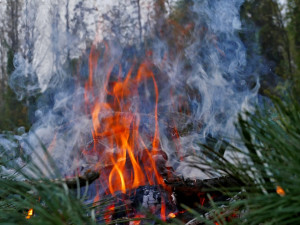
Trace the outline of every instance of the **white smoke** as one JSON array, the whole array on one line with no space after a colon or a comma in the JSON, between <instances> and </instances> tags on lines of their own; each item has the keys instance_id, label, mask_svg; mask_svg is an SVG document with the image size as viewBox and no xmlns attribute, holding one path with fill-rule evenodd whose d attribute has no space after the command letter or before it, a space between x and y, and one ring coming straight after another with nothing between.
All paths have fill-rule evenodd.
<instances>
[{"instance_id":1,"label":"white smoke","mask_svg":"<svg viewBox=\"0 0 300 225\"><path fill-rule=\"evenodd\" d=\"M178 154L187 159L192 154L201 154L200 142L205 143L208 137L218 138L236 137L236 130L234 126L239 112L251 109L251 105L255 102L259 85L257 77L247 73L247 63L246 50L237 33L242 29L239 12L243 0L194 0L189 10L194 14L189 18L195 27L190 31L188 39L184 40L186 47L176 55L170 53L172 48L166 40L158 36L152 39L152 60L161 76L156 79L160 87L159 106L160 132L161 148L169 155L169 162L179 173L190 174L186 163L180 162ZM27 140L35 150L41 149L40 141L47 147L62 173L69 174L84 163L80 157L80 150L91 138L91 117L84 113L84 90L82 85L78 84L88 76L88 62L84 60L86 56L84 51L81 57L75 57L80 51L74 51L74 57L82 62L79 78L71 76L65 68L66 58L66 49L74 43L78 43L73 47L84 46L85 39L78 45L82 32L66 35L66 31L62 32L64 24L60 19L63 14L58 4L41 5L42 12L51 12L49 21L44 23L44 27L48 32L38 40L34 56L36 60L40 59L43 66L35 69L17 54L15 58L15 65L16 69L12 77L11 83L19 97L30 96L35 94L39 87L44 91L43 95L40 99L35 113L36 121L27 136ZM114 40L110 42L110 59L105 62L98 60L99 67L97 84L99 90L104 89L104 80L113 61L123 61L124 71L130 67L130 62L123 58L127 50ZM145 111L153 106L148 101L151 94L151 88L145 88L150 94L145 94L143 107ZM181 130L180 137L174 138L169 131L175 127ZM183 107L190 109L188 113L178 113L178 108ZM89 29L97 28L95 19ZM174 150L180 146L180 154ZM32 76L39 76L39 82ZM174 96L170 94L170 90L175 91ZM74 1L71 5L75 6Z\"/></svg>"}]
</instances>

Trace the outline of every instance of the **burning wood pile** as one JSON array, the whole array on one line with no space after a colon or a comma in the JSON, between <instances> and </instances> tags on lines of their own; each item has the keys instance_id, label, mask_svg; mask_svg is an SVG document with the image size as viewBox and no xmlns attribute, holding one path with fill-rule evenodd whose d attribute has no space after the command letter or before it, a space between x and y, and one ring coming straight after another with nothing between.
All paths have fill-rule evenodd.
<instances>
[{"instance_id":1,"label":"burning wood pile","mask_svg":"<svg viewBox=\"0 0 300 225\"><path fill-rule=\"evenodd\" d=\"M221 184L224 179L197 181L185 180L174 176L172 167L167 167L168 156L162 149L159 121L159 92L158 75L154 73L155 69L151 60L147 58L139 64L133 65L123 77L119 74L114 77L112 71L108 70L103 84L103 89L98 89L97 81L99 53L95 46L90 52L89 77L85 87L85 112L91 116L93 125L92 131L93 141L83 148L80 158L86 160L87 164L93 166L91 170L99 172L88 172L78 178L80 185L93 182L94 190L89 199L96 201L108 195L114 196L120 201L120 206L125 202L130 205L120 217L141 215L137 209L144 207L163 220L167 220L169 214L178 212L177 205L183 204L194 205L197 201L203 205L207 199L200 197L203 189ZM180 151L179 130L175 125L172 129L175 135L173 139L176 144L178 157L182 157ZM74 181L68 179L67 183L70 187L74 187ZM161 79L165 79L161 73Z\"/></svg>"},{"instance_id":2,"label":"burning wood pile","mask_svg":"<svg viewBox=\"0 0 300 225\"><path fill-rule=\"evenodd\" d=\"M176 217L186 222L191 219L182 204L195 209L199 205L207 207L209 203L208 193L216 200L224 200L228 198L215 189L222 186L236 186L240 183L231 177L224 177L209 179L184 179L177 168L191 152L185 151L191 144L193 152L199 151L198 146L185 140L193 140L206 125L203 121L192 119L190 106L184 102L186 95L181 93L176 96L172 87L168 90L170 99L173 104L164 105L160 99L160 90L164 90L163 86L164 82L168 82L168 76L157 69L152 60L147 54L141 62L137 60L123 72L121 63L116 62L106 62L111 50L107 45L100 49L94 44L89 55L89 76L84 86L84 105L81 110L91 120L90 133L84 135L93 139L88 144L79 146L76 154L70 155L79 162L74 173L79 175L72 178L70 174L63 180L56 180L52 182L63 182L71 189L88 186L88 203L97 202L105 197L112 196L118 200L111 207L112 214L104 218L106 224L117 218L138 218L146 216L141 210L145 209L165 222ZM57 142L56 134L48 147L49 151L56 150ZM112 64L100 73L104 73L99 77L99 66L108 63ZM194 93L188 97L201 98ZM115 208L121 209L122 213L114 212Z\"/></svg>"},{"instance_id":3,"label":"burning wood pile","mask_svg":"<svg viewBox=\"0 0 300 225\"><path fill-rule=\"evenodd\" d=\"M182 204L196 209L198 205L205 206L209 205L207 194L222 200L227 198L215 189L222 186L236 186L240 184L232 177L224 177L209 179L186 179L172 167L180 163L189 153L185 152L186 147L182 141L192 133L196 133L206 125L201 122L191 119L189 108L183 101L177 102L170 112L170 106L164 107L160 102L159 90L162 89L163 81L169 79L162 73L157 71L152 59L146 57L143 61L133 63L125 74L120 64L117 75L110 66L99 82L99 71L98 66L101 54L106 55L110 50L108 46L101 50L94 45L89 55L89 76L84 87L84 112L91 120L91 134L86 135L93 138L88 144L79 147L77 158L80 164L76 167L78 176L73 177L69 175L64 180L53 180L53 182L64 183L71 189L88 186L88 203L97 202L106 196L112 196L118 200L111 207L112 214L104 218L106 224L117 218L137 218L144 217L142 210L146 209L165 222L177 217L186 222L191 219ZM56 135L48 146L49 151L56 146ZM114 212L115 208L121 209L122 213ZM170 93L170 98L176 98ZM113 67L119 63L113 63Z\"/></svg>"},{"instance_id":4,"label":"burning wood pile","mask_svg":"<svg viewBox=\"0 0 300 225\"><path fill-rule=\"evenodd\" d=\"M188 224L202 224L197 220L193 220L193 215L180 206L184 205L193 209L203 214L204 218L213 220L213 216L209 214L206 210L198 208L200 205L204 207L210 207L209 199L208 196L212 196L215 201L231 201L233 200L224 195L216 189L223 187L232 188L241 185L241 182L231 177L222 177L202 180L171 176L173 178L164 177L165 186L154 186L148 185L144 186L140 186L133 190L126 191L126 193L119 192L114 195L117 200L109 209L110 212L106 215L105 220L108 224L112 220L124 218L145 218L148 209L158 216L159 214L163 220L170 222L175 218L185 222ZM52 182L60 184L65 183L69 189L77 189L92 185L99 177L101 180L101 172L87 171L84 175L71 178L52 180ZM233 215L236 216L238 212L230 212L225 210L224 213L228 213L228 218ZM123 210L117 210L114 214L114 208L123 208ZM139 210L145 210L145 216ZM161 216L161 211L165 213Z\"/></svg>"}]
</instances>

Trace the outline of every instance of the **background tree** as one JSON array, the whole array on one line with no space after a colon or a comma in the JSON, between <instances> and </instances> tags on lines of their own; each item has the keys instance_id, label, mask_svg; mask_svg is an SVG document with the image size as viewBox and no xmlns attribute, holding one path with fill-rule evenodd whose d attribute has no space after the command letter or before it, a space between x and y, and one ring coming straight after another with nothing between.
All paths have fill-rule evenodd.
<instances>
[{"instance_id":1,"label":"background tree","mask_svg":"<svg viewBox=\"0 0 300 225\"><path fill-rule=\"evenodd\" d=\"M5 17L0 17L0 61L1 63L0 68L1 66L0 73L0 100L4 99L3 98L3 95L5 91L5 88L7 79L6 74L7 76L6 69L6 60L7 52L5 32ZM5 15L5 8L1 7L0 10L1 15ZM0 108L4 107L3 106L3 101L0 101Z\"/></svg>"},{"instance_id":2,"label":"background tree","mask_svg":"<svg viewBox=\"0 0 300 225\"><path fill-rule=\"evenodd\" d=\"M6 68L2 66L1 70L2 74L2 83L1 81L3 87L2 92L2 102L0 110L1 117L0 118L0 131L7 130L12 130L17 127L24 126L28 128L27 109L23 102L19 102L14 92L8 85L10 77L14 70L14 56L20 49L20 40L19 36L20 28L20 18L22 10L23 2L22 0L16 0L12 1L6 1L5 10L4 20L2 26L3 31L1 42L1 54L6 53L6 59L3 61L6 62ZM0 56L3 57L4 55Z\"/></svg>"},{"instance_id":3,"label":"background tree","mask_svg":"<svg viewBox=\"0 0 300 225\"><path fill-rule=\"evenodd\" d=\"M91 29L91 27L94 28L97 26L97 18L95 18L99 13L97 9L89 4L86 0L81 0L77 2L72 10L72 18L70 14L69 30L68 28L67 30L70 36L73 40L73 46L70 46L70 55L75 58L80 56L82 50L86 49L86 46L92 42L95 37L95 29ZM92 20L91 17L95 17Z\"/></svg>"},{"instance_id":4,"label":"background tree","mask_svg":"<svg viewBox=\"0 0 300 225\"><path fill-rule=\"evenodd\" d=\"M140 43L142 34L141 25L140 10L140 6L138 2L130 0L131 1L122 1L118 0L111 8L111 9L106 12L102 15L102 21L104 32L104 39L109 39L113 40L123 46L128 45L126 44L132 45L136 43Z\"/></svg>"},{"instance_id":5,"label":"background tree","mask_svg":"<svg viewBox=\"0 0 300 225\"><path fill-rule=\"evenodd\" d=\"M300 1L298 0L288 0L287 15L287 25L289 36L291 40L291 51L293 59L292 64L294 72L293 80L296 84L295 87L300 87L300 34ZM297 89L299 90L296 90L299 95L300 92L300 88Z\"/></svg>"},{"instance_id":6,"label":"background tree","mask_svg":"<svg viewBox=\"0 0 300 225\"><path fill-rule=\"evenodd\" d=\"M244 26L246 29L242 32L241 36L247 48L248 53L248 57L253 57L253 53L261 56L259 61L256 63L268 65L260 69L258 72L261 78L261 93L265 90L273 90L279 82L291 77L292 72L290 47L290 43L287 31L286 31L284 18L280 9L278 2L273 0L267 0L263 1L257 0L246 0L241 9L241 16L244 22ZM257 45L253 45L256 41Z\"/></svg>"},{"instance_id":7,"label":"background tree","mask_svg":"<svg viewBox=\"0 0 300 225\"><path fill-rule=\"evenodd\" d=\"M36 22L38 14L40 3L40 1L34 0L25 0L24 4L23 17L24 18L21 22L21 32L24 36L22 37L21 46L22 44L21 49L23 57L30 63L32 63L34 58L35 45L40 34L39 35L39 30L37 29Z\"/></svg>"}]
</instances>

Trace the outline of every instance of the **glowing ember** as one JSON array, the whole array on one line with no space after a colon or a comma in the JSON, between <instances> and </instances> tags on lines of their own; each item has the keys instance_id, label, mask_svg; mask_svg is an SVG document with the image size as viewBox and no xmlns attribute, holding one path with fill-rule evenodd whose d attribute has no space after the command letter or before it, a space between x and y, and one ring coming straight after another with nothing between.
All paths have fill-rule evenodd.
<instances>
[{"instance_id":1,"label":"glowing ember","mask_svg":"<svg viewBox=\"0 0 300 225\"><path fill-rule=\"evenodd\" d=\"M129 225L137 225L141 224L142 221L140 220L133 220L135 221L130 221ZM141 215L137 214L137 216L136 214L134 218L137 219L141 219L146 217L143 215Z\"/></svg>"},{"instance_id":2,"label":"glowing ember","mask_svg":"<svg viewBox=\"0 0 300 225\"><path fill-rule=\"evenodd\" d=\"M130 223L128 224L133 225L138 225L142 222L140 221L130 221Z\"/></svg>"},{"instance_id":3,"label":"glowing ember","mask_svg":"<svg viewBox=\"0 0 300 225\"><path fill-rule=\"evenodd\" d=\"M108 206L104 215L104 219L106 223L107 223L111 222L113 213L114 213L115 207L114 205L109 205L111 206Z\"/></svg>"},{"instance_id":4,"label":"glowing ember","mask_svg":"<svg viewBox=\"0 0 300 225\"><path fill-rule=\"evenodd\" d=\"M26 219L30 219L32 217L34 213L33 209L29 209L27 214Z\"/></svg>"},{"instance_id":5,"label":"glowing ember","mask_svg":"<svg viewBox=\"0 0 300 225\"><path fill-rule=\"evenodd\" d=\"M277 194L283 197L283 195L284 197L286 193L285 192L283 188L279 186L277 186L276 190Z\"/></svg>"},{"instance_id":6,"label":"glowing ember","mask_svg":"<svg viewBox=\"0 0 300 225\"><path fill-rule=\"evenodd\" d=\"M168 216L168 218L172 218L171 219L176 217L176 214L174 213L170 213Z\"/></svg>"}]
</instances>

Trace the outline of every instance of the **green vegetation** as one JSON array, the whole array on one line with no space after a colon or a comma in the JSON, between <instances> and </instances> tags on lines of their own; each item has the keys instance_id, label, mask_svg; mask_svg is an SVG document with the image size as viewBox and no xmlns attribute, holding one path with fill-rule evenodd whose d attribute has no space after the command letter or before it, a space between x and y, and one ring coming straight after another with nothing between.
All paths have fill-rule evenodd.
<instances>
[{"instance_id":1,"label":"green vegetation","mask_svg":"<svg viewBox=\"0 0 300 225\"><path fill-rule=\"evenodd\" d=\"M213 162L207 162L207 165L211 166L213 171L218 171L235 178L244 184L236 188L227 188L225 187L218 189L226 195L236 200L219 203L213 203L214 208L209 210L214 221L220 224L298 224L300 209L300 192L299 188L300 174L300 113L300 101L291 94L282 98L273 98L273 106L263 110L257 109L256 114L248 114L246 120L241 117L239 123L240 133L242 137L242 145L246 148L231 146L228 151L225 157L206 146L203 146L209 154L215 156ZM191 210L192 213L207 224L214 224L213 221L207 221L196 212ZM229 222L227 218L234 214L235 216Z\"/></svg>"},{"instance_id":2,"label":"green vegetation","mask_svg":"<svg viewBox=\"0 0 300 225\"><path fill-rule=\"evenodd\" d=\"M268 69L262 68L255 72L259 73L261 86L260 93L264 94L265 90L275 92L275 88L279 85L279 83L291 78L292 72L292 59L290 47L290 40L288 36L288 32L285 26L286 21L283 15L279 5L276 1L270 0L263 1L255 0L246 0L241 9L241 17L244 23L245 29L242 33L241 37L247 47L248 57L251 58L253 54L260 55L261 59L257 63L259 64L258 68L262 65L267 65Z\"/></svg>"},{"instance_id":3,"label":"green vegetation","mask_svg":"<svg viewBox=\"0 0 300 225\"><path fill-rule=\"evenodd\" d=\"M61 176L55 170L54 165L50 157L45 150L48 160L42 159L35 153L32 154L38 159L34 162L30 161L19 152L18 147L7 150L1 145L0 150L1 157L0 162L0 224L36 224L51 224L55 225L64 224L86 224L104 224L103 219L103 215L111 215L111 212L107 211L107 207L114 200L110 197L90 204L85 203L86 198L85 194L80 194L79 189L71 191L63 181L58 181L54 182L49 178L54 177L56 178ZM33 208L33 214L31 217L28 212ZM16 161L16 156L21 157ZM102 219L100 222L97 220Z\"/></svg>"}]
</instances>

